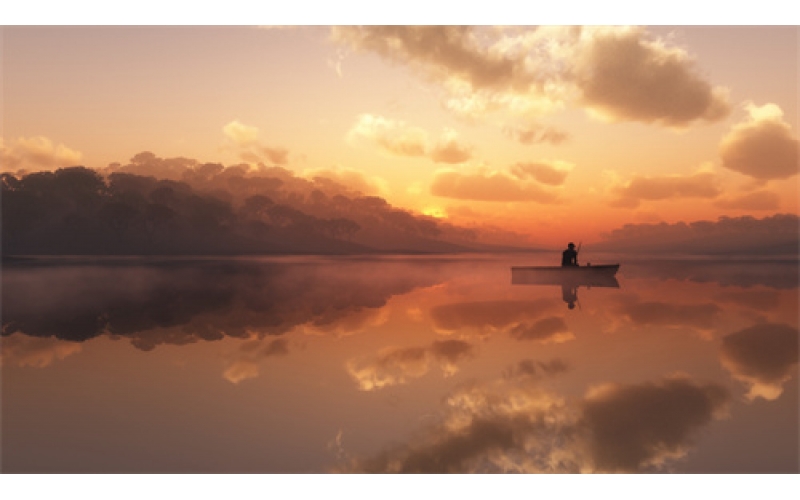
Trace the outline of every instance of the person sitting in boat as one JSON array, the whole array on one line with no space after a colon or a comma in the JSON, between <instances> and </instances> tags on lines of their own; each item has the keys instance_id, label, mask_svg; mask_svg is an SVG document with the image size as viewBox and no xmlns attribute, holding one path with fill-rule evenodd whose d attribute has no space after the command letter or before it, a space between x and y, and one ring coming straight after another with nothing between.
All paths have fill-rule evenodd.
<instances>
[{"instance_id":1,"label":"person sitting in boat","mask_svg":"<svg viewBox=\"0 0 800 500\"><path fill-rule=\"evenodd\" d=\"M578 253L575 249L575 243L570 242L567 249L563 252L562 257L562 267L571 266L578 266L577 257Z\"/></svg>"}]
</instances>

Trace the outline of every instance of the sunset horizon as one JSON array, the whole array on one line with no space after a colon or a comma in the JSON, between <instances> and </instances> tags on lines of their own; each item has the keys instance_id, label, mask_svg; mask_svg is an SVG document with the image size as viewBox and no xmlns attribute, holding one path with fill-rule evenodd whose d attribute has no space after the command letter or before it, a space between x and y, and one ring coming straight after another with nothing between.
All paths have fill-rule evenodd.
<instances>
[{"instance_id":1,"label":"sunset horizon","mask_svg":"<svg viewBox=\"0 0 800 500\"><path fill-rule=\"evenodd\" d=\"M356 198L375 197L419 220L473 231L480 243L523 248L561 248L574 239L590 246L634 227L667 227L798 216L797 28L789 26L566 27L344 26L247 27L181 26L4 26L4 125L2 147L2 172L21 178L30 173L84 165L107 178L115 171L187 183L203 197L229 191L226 200L234 210L244 205L244 195L223 182L229 177L282 179L283 188L305 198L313 191Z\"/></svg>"},{"instance_id":2,"label":"sunset horizon","mask_svg":"<svg viewBox=\"0 0 800 500\"><path fill-rule=\"evenodd\" d=\"M137 495L167 491L138 476L120 487L120 475L184 475L174 492L212 494L204 475L233 474L218 493L252 495L278 477L278 493L403 498L437 490L469 498L554 487L549 494L583 497L597 493L600 483L543 478L539 475L616 475L610 490L621 499L700 492L756 496L779 479L800 474L800 304L799 27L791 25L630 25L625 2L587 2L587 9L604 13L601 23L562 24L585 12L568 1L557 5L569 11L551 23L544 6L501 0L473 24L456 25L473 6L444 5L432 24L416 24L407 4L327 2L333 22L292 24L272 2L257 14L237 1L218 5L195 3L170 11L169 23L186 22L211 8L212 24L145 24L139 3L109 8L129 23L0 25L2 112L0 135L1 317L0 471L2 475L59 474L57 490ZM766 4L724 6L754 21L789 9ZM368 17L374 8L396 25L339 23L343 16ZM674 23L676 4L638 6ZM684 484L682 477L727 474L712 485ZM64 2L47 11L49 16L80 9ZM38 496L28 480L15 484L22 495ZM254 25L222 25L235 13ZM344 483L320 478L336 474L358 477ZM301 0L299 18L318 13ZM766 475L751 486L739 480L753 474ZM481 483L443 475L480 475ZM417 481L431 476L439 490Z\"/></svg>"}]
</instances>

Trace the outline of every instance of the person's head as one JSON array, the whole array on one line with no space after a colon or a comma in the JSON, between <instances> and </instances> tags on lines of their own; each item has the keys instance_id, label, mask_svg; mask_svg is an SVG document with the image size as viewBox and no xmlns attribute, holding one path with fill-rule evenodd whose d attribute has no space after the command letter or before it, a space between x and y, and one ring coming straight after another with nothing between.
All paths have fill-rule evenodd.
<instances>
[{"instance_id":1,"label":"person's head","mask_svg":"<svg viewBox=\"0 0 800 500\"><path fill-rule=\"evenodd\" d=\"M575 244L571 242L568 244L568 248L570 249L574 249L575 248Z\"/></svg>"}]
</instances>

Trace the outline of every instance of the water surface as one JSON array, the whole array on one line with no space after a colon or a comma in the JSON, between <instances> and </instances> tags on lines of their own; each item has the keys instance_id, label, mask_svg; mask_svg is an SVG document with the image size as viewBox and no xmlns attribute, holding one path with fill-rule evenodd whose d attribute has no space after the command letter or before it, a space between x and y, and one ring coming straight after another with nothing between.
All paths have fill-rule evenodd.
<instances>
[{"instance_id":1,"label":"water surface","mask_svg":"<svg viewBox=\"0 0 800 500\"><path fill-rule=\"evenodd\" d=\"M798 266L796 261L722 261L673 260L630 262L608 255L607 262L621 262L617 287L578 287L570 309L562 286L511 285L511 265L553 264L545 255L334 258L310 257L227 259L36 259L5 262L2 277L2 472L196 472L201 473L382 472L798 472Z\"/></svg>"}]
</instances>

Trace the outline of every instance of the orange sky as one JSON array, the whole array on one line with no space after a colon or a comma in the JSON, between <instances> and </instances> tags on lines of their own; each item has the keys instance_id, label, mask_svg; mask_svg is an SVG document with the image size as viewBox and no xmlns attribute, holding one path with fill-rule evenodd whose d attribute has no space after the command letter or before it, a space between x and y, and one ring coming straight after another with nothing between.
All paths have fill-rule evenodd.
<instances>
[{"instance_id":1,"label":"orange sky","mask_svg":"<svg viewBox=\"0 0 800 500\"><path fill-rule=\"evenodd\" d=\"M798 27L791 27L513 27L345 27L311 26L286 28L189 26L6 27L2 28L3 84L2 171L39 170L79 164L98 169L148 150L161 158L186 157L208 162L279 165L301 176L326 175L388 200L391 204L464 224L490 224L526 234L546 243L592 239L626 223L713 219L724 215L764 217L777 213L798 213Z\"/></svg>"}]
</instances>

